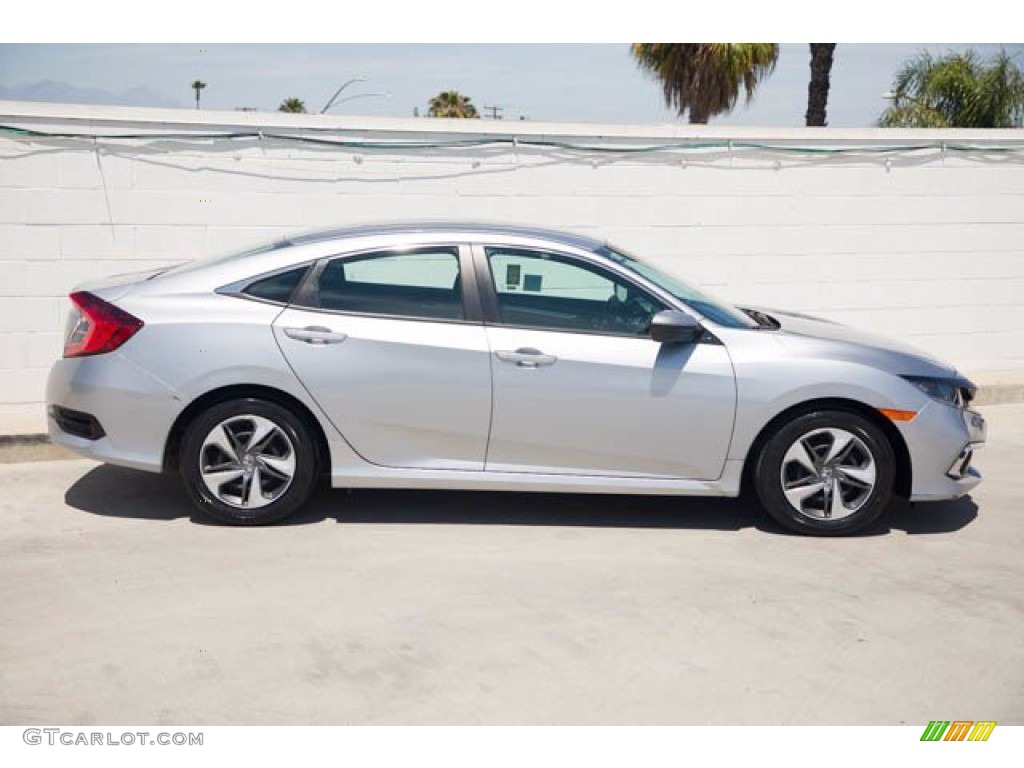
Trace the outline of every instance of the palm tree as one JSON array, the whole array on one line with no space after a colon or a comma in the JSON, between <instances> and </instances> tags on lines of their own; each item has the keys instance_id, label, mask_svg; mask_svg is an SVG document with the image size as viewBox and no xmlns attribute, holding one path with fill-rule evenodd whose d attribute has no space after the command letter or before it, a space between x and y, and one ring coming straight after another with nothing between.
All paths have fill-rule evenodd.
<instances>
[{"instance_id":1,"label":"palm tree","mask_svg":"<svg viewBox=\"0 0 1024 768\"><path fill-rule=\"evenodd\" d=\"M906 63L895 76L889 97L893 102L878 119L881 127L919 127L1004 128L1021 127L1024 122L1024 74L1003 50L987 62L980 59L975 51L969 50L962 53L949 53L936 59L925 50Z\"/></svg>"},{"instance_id":2,"label":"palm tree","mask_svg":"<svg viewBox=\"0 0 1024 768\"><path fill-rule=\"evenodd\" d=\"M830 84L830 74L833 62L833 56L836 43L809 43L811 58L810 66L811 72L808 91L808 106L805 116L806 126L827 126L826 110Z\"/></svg>"},{"instance_id":3,"label":"palm tree","mask_svg":"<svg viewBox=\"0 0 1024 768\"><path fill-rule=\"evenodd\" d=\"M293 97L284 99L279 107L279 111L289 113L306 113L307 111L303 100Z\"/></svg>"},{"instance_id":4,"label":"palm tree","mask_svg":"<svg viewBox=\"0 0 1024 768\"><path fill-rule=\"evenodd\" d=\"M690 123L704 124L713 116L731 111L735 106L741 86L745 91L747 102L751 100L758 84L773 71L778 58L779 45L770 43L699 43L693 44L665 43L636 43L631 45L631 53L641 67L651 73L661 81L666 105L677 110L680 117L688 110Z\"/></svg>"},{"instance_id":5,"label":"palm tree","mask_svg":"<svg viewBox=\"0 0 1024 768\"><path fill-rule=\"evenodd\" d=\"M440 92L438 96L430 99L428 115L432 117L461 118L479 118L476 107L472 104L470 98L454 90Z\"/></svg>"},{"instance_id":6,"label":"palm tree","mask_svg":"<svg viewBox=\"0 0 1024 768\"><path fill-rule=\"evenodd\" d=\"M201 90L205 88L207 85L199 80L193 82L191 87L195 90L196 96L196 108L199 109L200 107L200 94Z\"/></svg>"}]
</instances>

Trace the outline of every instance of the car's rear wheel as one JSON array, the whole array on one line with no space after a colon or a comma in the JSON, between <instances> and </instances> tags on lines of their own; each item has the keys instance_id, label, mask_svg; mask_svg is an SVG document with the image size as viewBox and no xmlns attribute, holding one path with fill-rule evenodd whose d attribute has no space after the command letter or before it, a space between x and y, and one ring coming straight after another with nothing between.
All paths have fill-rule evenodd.
<instances>
[{"instance_id":1,"label":"car's rear wheel","mask_svg":"<svg viewBox=\"0 0 1024 768\"><path fill-rule=\"evenodd\" d=\"M266 524L280 520L297 510L309 498L316 476L316 454L314 442L306 425L288 409L272 402L253 398L243 398L218 404L199 415L188 427L181 445L180 471L188 493L203 512L221 522L248 525Z\"/></svg>"},{"instance_id":2,"label":"car's rear wheel","mask_svg":"<svg viewBox=\"0 0 1024 768\"><path fill-rule=\"evenodd\" d=\"M786 528L802 533L820 535L842 535L862 530L876 521L886 509L891 498L894 478L894 454L888 439L878 426L856 413L838 410L824 410L802 414L778 429L764 444L756 464L754 478L758 495L767 512Z\"/></svg>"}]
</instances>

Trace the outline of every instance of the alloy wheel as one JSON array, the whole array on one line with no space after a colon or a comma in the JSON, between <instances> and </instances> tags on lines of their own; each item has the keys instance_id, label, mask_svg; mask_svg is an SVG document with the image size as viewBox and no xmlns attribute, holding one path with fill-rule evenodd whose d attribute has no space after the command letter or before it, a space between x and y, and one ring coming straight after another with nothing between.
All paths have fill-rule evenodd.
<instances>
[{"instance_id":1,"label":"alloy wheel","mask_svg":"<svg viewBox=\"0 0 1024 768\"><path fill-rule=\"evenodd\" d=\"M863 506L871 496L876 484L876 463L874 457L863 440L847 430L836 428L819 428L806 433L793 442L784 455L781 467L781 479L783 494L791 506L802 515L818 520L834 520L850 516Z\"/></svg>"},{"instance_id":2,"label":"alloy wheel","mask_svg":"<svg viewBox=\"0 0 1024 768\"><path fill-rule=\"evenodd\" d=\"M266 506L282 496L291 484L296 470L295 450L291 440L280 426L268 418L252 414L243 414L223 420L206 435L199 452L199 469L202 480L208 491L224 504L243 509L252 509Z\"/></svg>"}]
</instances>

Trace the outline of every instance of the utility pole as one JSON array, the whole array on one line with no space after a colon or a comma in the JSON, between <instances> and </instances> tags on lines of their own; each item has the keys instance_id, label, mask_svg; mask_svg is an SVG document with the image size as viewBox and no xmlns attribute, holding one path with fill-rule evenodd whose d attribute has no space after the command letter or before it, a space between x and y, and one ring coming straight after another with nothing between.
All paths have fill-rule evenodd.
<instances>
[{"instance_id":1,"label":"utility pole","mask_svg":"<svg viewBox=\"0 0 1024 768\"><path fill-rule=\"evenodd\" d=\"M484 106L483 109L491 112L490 117L492 119L498 120L503 119L501 114L504 110L504 107L496 106Z\"/></svg>"}]
</instances>

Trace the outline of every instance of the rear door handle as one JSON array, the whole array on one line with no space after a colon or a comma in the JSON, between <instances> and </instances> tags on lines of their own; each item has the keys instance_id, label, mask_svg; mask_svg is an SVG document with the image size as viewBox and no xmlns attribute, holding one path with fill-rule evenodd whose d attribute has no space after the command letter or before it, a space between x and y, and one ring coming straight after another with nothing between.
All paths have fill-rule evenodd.
<instances>
[{"instance_id":1,"label":"rear door handle","mask_svg":"<svg viewBox=\"0 0 1024 768\"><path fill-rule=\"evenodd\" d=\"M530 368L534 368L553 365L557 361L557 357L553 355L547 355L536 349L527 347L523 347L512 351L496 351L495 356L500 360L505 362L514 363L519 367Z\"/></svg>"},{"instance_id":2,"label":"rear door handle","mask_svg":"<svg viewBox=\"0 0 1024 768\"><path fill-rule=\"evenodd\" d=\"M287 327L283 329L283 333L290 338L315 345L323 345L342 342L346 340L347 334L339 332L334 332L328 328L320 326L308 326L303 328L295 328Z\"/></svg>"}]
</instances>

